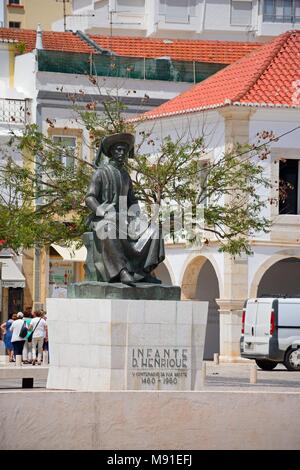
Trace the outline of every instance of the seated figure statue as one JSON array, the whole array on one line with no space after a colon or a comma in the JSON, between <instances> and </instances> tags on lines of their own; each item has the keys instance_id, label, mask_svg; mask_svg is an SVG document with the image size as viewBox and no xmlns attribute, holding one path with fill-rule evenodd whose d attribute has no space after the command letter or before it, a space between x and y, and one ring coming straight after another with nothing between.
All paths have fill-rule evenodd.
<instances>
[{"instance_id":1,"label":"seated figure statue","mask_svg":"<svg viewBox=\"0 0 300 470\"><path fill-rule=\"evenodd\" d=\"M102 282L119 282L133 287L138 282L161 283L151 273L165 258L163 239L158 225L147 224L142 232L128 230L135 221L136 215L139 215L139 206L133 190L131 177L126 170L126 158L133 157L134 149L134 136L126 133L120 133L107 136L102 141L96 160L96 170L92 177L86 198L86 204L92 212L88 221L91 232L84 234L83 239L88 251L86 265L86 272L88 280L94 280ZM100 163L102 154L108 157L108 161Z\"/></svg>"}]
</instances>

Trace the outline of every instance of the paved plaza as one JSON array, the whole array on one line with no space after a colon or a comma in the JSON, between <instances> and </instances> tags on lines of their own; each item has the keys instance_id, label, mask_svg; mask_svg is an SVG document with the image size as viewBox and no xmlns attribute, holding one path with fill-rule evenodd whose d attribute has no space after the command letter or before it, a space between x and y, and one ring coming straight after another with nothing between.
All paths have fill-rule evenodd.
<instances>
[{"instance_id":1,"label":"paved plaza","mask_svg":"<svg viewBox=\"0 0 300 470\"><path fill-rule=\"evenodd\" d=\"M237 363L236 364L226 363L216 365L212 362L206 361L206 379L204 389L228 391L232 390L237 391L248 390L263 391L285 391L289 392L294 391L300 391L300 373L287 371L284 366L280 364L272 371L264 371L257 369L257 384L250 384L250 369L253 362ZM22 390L22 379L0 379L0 390ZM38 390L40 391L46 388L46 380L40 380L38 379L34 381L34 388L32 391ZM4 366L0 365L1 368L5 367L14 368L14 364ZM24 368L30 368L33 366L23 365Z\"/></svg>"}]
</instances>

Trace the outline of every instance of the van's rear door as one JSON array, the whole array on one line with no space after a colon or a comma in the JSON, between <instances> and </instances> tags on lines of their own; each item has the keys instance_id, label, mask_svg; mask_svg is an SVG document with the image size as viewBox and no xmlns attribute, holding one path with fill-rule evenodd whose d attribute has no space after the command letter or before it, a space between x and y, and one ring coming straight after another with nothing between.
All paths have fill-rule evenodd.
<instances>
[{"instance_id":1,"label":"van's rear door","mask_svg":"<svg viewBox=\"0 0 300 470\"><path fill-rule=\"evenodd\" d=\"M259 355L269 355L270 326L272 307L272 299L262 299L258 299L256 315L255 338L255 352Z\"/></svg>"},{"instance_id":2,"label":"van's rear door","mask_svg":"<svg viewBox=\"0 0 300 470\"><path fill-rule=\"evenodd\" d=\"M248 299L245 310L244 334L244 353L254 353L255 344L254 343L254 339L256 320L257 303L257 299Z\"/></svg>"},{"instance_id":3,"label":"van's rear door","mask_svg":"<svg viewBox=\"0 0 300 470\"><path fill-rule=\"evenodd\" d=\"M272 306L273 299L267 298L259 298L257 299L249 299L246 306L244 333L244 352L248 354L263 355L268 355L269 351L270 325Z\"/></svg>"}]
</instances>

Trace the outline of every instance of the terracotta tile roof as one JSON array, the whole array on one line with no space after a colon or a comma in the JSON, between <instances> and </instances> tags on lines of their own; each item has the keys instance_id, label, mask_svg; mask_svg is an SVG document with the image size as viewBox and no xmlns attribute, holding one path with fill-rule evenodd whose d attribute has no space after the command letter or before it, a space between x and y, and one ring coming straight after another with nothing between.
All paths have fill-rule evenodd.
<instances>
[{"instance_id":1,"label":"terracotta tile roof","mask_svg":"<svg viewBox=\"0 0 300 470\"><path fill-rule=\"evenodd\" d=\"M185 40L172 40L126 37L112 37L96 35L88 36L97 44L103 48L111 50L120 56L146 58L156 58L166 56L170 56L173 60L184 61L193 61L226 64L230 64L239 59L249 52L262 46L258 43L233 42L219 41ZM96 51L83 40L71 32L57 32L45 31L43 34L43 45L46 50L89 53ZM36 41L36 31L32 30L0 28L0 41L23 42L26 44L26 52L34 50Z\"/></svg>"},{"instance_id":2,"label":"terracotta tile roof","mask_svg":"<svg viewBox=\"0 0 300 470\"><path fill-rule=\"evenodd\" d=\"M45 50L49 50L71 52L90 53L95 51L72 32L59 32L45 31L43 34L43 46ZM36 40L36 31L32 30L5 28L0 28L0 42L8 41L17 43L24 42L26 45L26 53L31 51L35 48Z\"/></svg>"},{"instance_id":3,"label":"terracotta tile roof","mask_svg":"<svg viewBox=\"0 0 300 470\"><path fill-rule=\"evenodd\" d=\"M287 107L300 106L300 90L297 97L294 81L300 80L300 30L296 31L290 31L279 36L270 42L231 65L218 72L204 81L190 88L185 92L173 99L135 119L135 120L150 119L193 112L230 105L271 106L283 106Z\"/></svg>"},{"instance_id":4,"label":"terracotta tile roof","mask_svg":"<svg viewBox=\"0 0 300 470\"><path fill-rule=\"evenodd\" d=\"M90 38L102 47L111 50L120 56L135 57L156 58L166 56L178 61L191 61L230 64L241 58L246 54L260 47L260 43L254 43L219 41L187 40L173 40L131 37L111 37L96 35L89 35Z\"/></svg>"}]
</instances>

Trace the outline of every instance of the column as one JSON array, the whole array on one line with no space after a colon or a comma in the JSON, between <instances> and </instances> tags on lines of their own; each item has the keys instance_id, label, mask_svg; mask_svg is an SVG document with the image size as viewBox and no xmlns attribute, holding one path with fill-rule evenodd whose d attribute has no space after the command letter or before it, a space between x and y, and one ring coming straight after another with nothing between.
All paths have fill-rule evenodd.
<instances>
[{"instance_id":1,"label":"column","mask_svg":"<svg viewBox=\"0 0 300 470\"><path fill-rule=\"evenodd\" d=\"M240 341L242 322L242 312L245 300L246 299L216 299L219 306L220 318L220 361L227 362L239 362L244 360L240 356Z\"/></svg>"}]
</instances>

